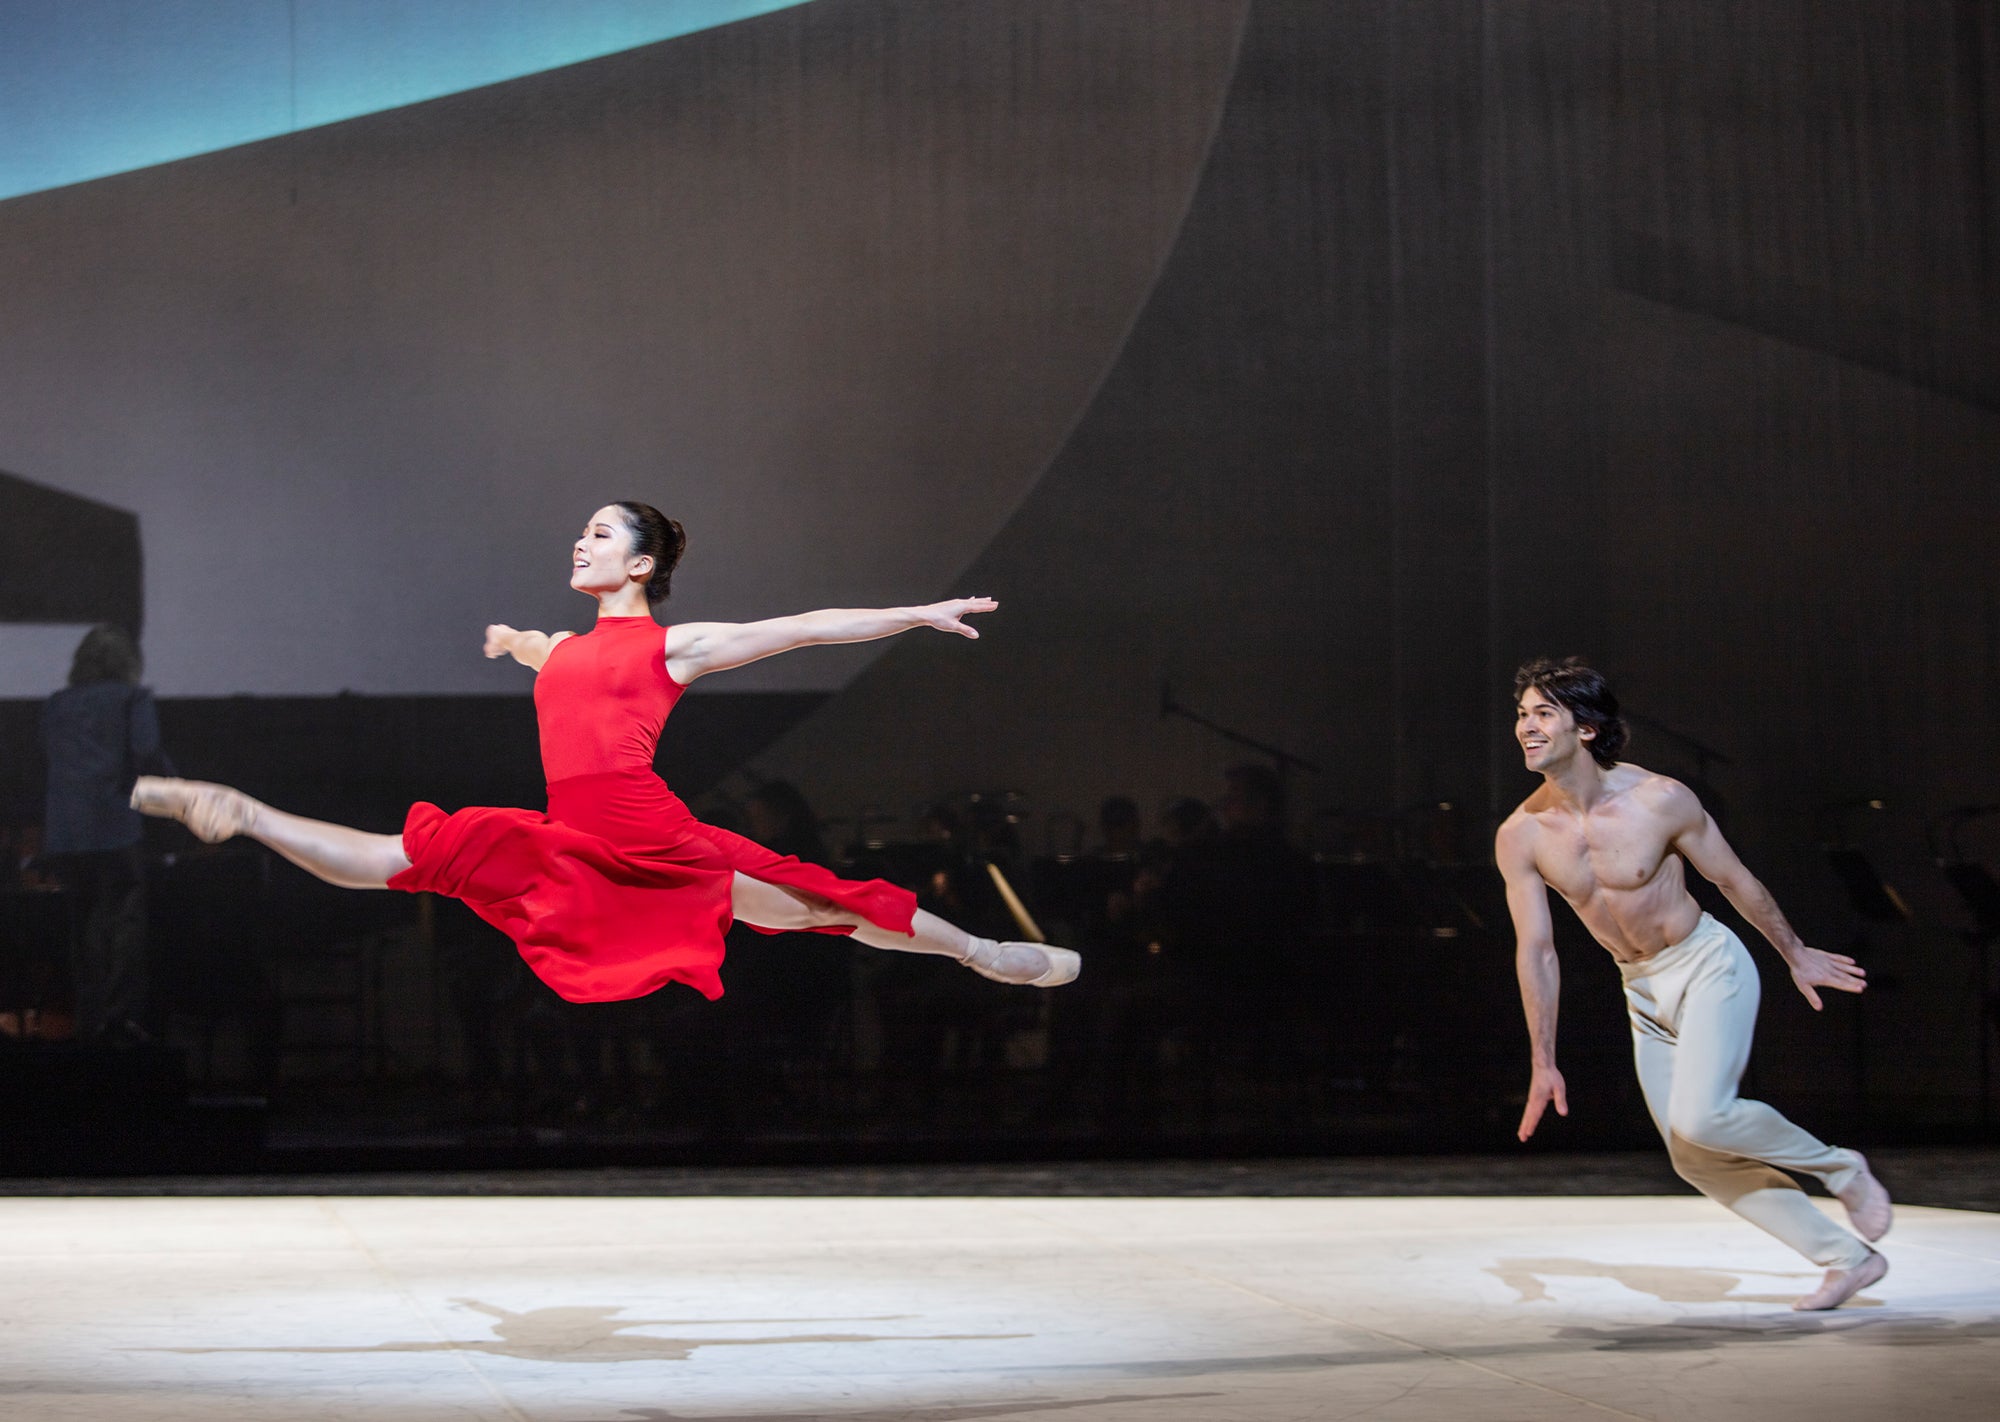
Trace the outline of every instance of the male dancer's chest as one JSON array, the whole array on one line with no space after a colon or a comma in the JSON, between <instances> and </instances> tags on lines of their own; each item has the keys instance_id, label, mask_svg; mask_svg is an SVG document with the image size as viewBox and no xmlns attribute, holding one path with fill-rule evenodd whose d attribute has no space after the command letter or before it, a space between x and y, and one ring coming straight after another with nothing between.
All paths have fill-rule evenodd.
<instances>
[{"instance_id":1,"label":"male dancer's chest","mask_svg":"<svg viewBox=\"0 0 2000 1422\"><path fill-rule=\"evenodd\" d=\"M1568 815L1541 817L1536 848L1536 865L1546 881L1571 903L1587 902L1602 893L1621 895L1639 892L1657 882L1673 853L1663 829L1645 819L1629 815L1600 813L1586 816Z\"/></svg>"}]
</instances>

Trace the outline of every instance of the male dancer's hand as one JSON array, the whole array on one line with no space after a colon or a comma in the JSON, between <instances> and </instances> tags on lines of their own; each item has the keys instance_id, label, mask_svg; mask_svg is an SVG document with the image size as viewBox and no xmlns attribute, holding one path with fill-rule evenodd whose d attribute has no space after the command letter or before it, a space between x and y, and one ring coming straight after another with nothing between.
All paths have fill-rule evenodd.
<instances>
[{"instance_id":1,"label":"male dancer's hand","mask_svg":"<svg viewBox=\"0 0 2000 1422\"><path fill-rule=\"evenodd\" d=\"M1528 1099L1518 1132L1518 1139L1525 1142L1532 1136L1548 1106L1553 1103L1558 1114L1566 1117L1568 1113L1565 1082L1560 1072L1554 1066L1534 1068Z\"/></svg>"},{"instance_id":2,"label":"male dancer's hand","mask_svg":"<svg viewBox=\"0 0 2000 1422\"><path fill-rule=\"evenodd\" d=\"M1829 953L1801 945L1790 958L1790 970L1794 982L1816 1012L1822 1010L1822 1000L1814 988L1821 987L1858 994L1866 989L1865 972L1851 956Z\"/></svg>"}]
</instances>

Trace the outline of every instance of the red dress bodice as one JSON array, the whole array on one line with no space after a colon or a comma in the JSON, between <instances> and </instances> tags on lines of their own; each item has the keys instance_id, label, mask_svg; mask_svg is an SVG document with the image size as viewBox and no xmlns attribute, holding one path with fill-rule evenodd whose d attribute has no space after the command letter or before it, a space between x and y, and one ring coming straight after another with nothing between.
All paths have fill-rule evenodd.
<instances>
[{"instance_id":1,"label":"red dress bodice","mask_svg":"<svg viewBox=\"0 0 2000 1422\"><path fill-rule=\"evenodd\" d=\"M651 771L664 722L686 688L672 679L665 666L665 629L649 617L601 617L590 633L561 639L551 650L535 682L534 697L545 777L551 784L577 775Z\"/></svg>"}]
</instances>

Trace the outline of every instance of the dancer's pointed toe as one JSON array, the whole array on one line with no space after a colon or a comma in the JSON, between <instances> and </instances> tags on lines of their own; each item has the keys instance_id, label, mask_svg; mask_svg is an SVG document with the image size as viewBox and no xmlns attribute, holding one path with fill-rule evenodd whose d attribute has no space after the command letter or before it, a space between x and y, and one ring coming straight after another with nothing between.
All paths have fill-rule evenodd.
<instances>
[{"instance_id":1,"label":"dancer's pointed toe","mask_svg":"<svg viewBox=\"0 0 2000 1422\"><path fill-rule=\"evenodd\" d=\"M171 818L180 818L179 807L186 797L181 792L188 782L172 778L141 775L136 778L129 800L130 807L148 815Z\"/></svg>"},{"instance_id":2,"label":"dancer's pointed toe","mask_svg":"<svg viewBox=\"0 0 2000 1422\"><path fill-rule=\"evenodd\" d=\"M1081 957L1076 951L1063 948L1043 945L1008 945L1040 947L1048 961L1048 967L1042 974L1030 980L1027 985L1039 987L1054 987L1064 985L1075 980L1080 975Z\"/></svg>"},{"instance_id":3,"label":"dancer's pointed toe","mask_svg":"<svg viewBox=\"0 0 2000 1422\"><path fill-rule=\"evenodd\" d=\"M217 843L249 831L255 819L256 802L231 787L167 777L140 776L136 778L130 800L131 807L147 815L179 820L204 842Z\"/></svg>"},{"instance_id":4,"label":"dancer's pointed toe","mask_svg":"<svg viewBox=\"0 0 2000 1422\"><path fill-rule=\"evenodd\" d=\"M1872 1173L1865 1158L1857 1153L1859 1167L1846 1187L1836 1193L1836 1197L1842 1204L1856 1233L1871 1244L1883 1237L1889 1230L1893 1221L1893 1206L1888 1191Z\"/></svg>"},{"instance_id":5,"label":"dancer's pointed toe","mask_svg":"<svg viewBox=\"0 0 2000 1422\"><path fill-rule=\"evenodd\" d=\"M1818 1290L1793 1302L1795 1311L1825 1311L1838 1308L1866 1287L1880 1281L1888 1273L1888 1262L1881 1253L1871 1250L1861 1262L1846 1270L1828 1269Z\"/></svg>"},{"instance_id":6,"label":"dancer's pointed toe","mask_svg":"<svg viewBox=\"0 0 2000 1422\"><path fill-rule=\"evenodd\" d=\"M1016 985L1054 987L1073 981L1080 972L1081 956L1072 950L1035 943L989 941L978 943L963 961L980 975L995 981Z\"/></svg>"}]
</instances>

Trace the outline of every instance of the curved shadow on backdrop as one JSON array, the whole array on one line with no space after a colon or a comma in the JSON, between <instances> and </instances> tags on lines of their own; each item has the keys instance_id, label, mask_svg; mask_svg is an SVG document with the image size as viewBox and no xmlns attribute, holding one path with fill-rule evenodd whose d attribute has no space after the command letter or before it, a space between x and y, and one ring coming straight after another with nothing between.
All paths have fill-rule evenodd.
<instances>
[{"instance_id":1,"label":"curved shadow on backdrop","mask_svg":"<svg viewBox=\"0 0 2000 1422\"><path fill-rule=\"evenodd\" d=\"M484 622L574 627L590 609L565 587L567 540L605 498L648 497L687 523L692 543L673 606L682 616L749 617L826 604L900 602L945 592L1039 478L1104 374L1171 247L1226 89L1243 3L1167 0L1114 13L1069 0L822 0L739 24L387 113L0 204L0 264L38 276L0 292L0 465L75 494L135 509L148 529L149 666L164 695L522 692L524 681L476 655ZM844 683L867 655L786 658L731 678L731 689L825 689Z\"/></svg>"}]
</instances>

